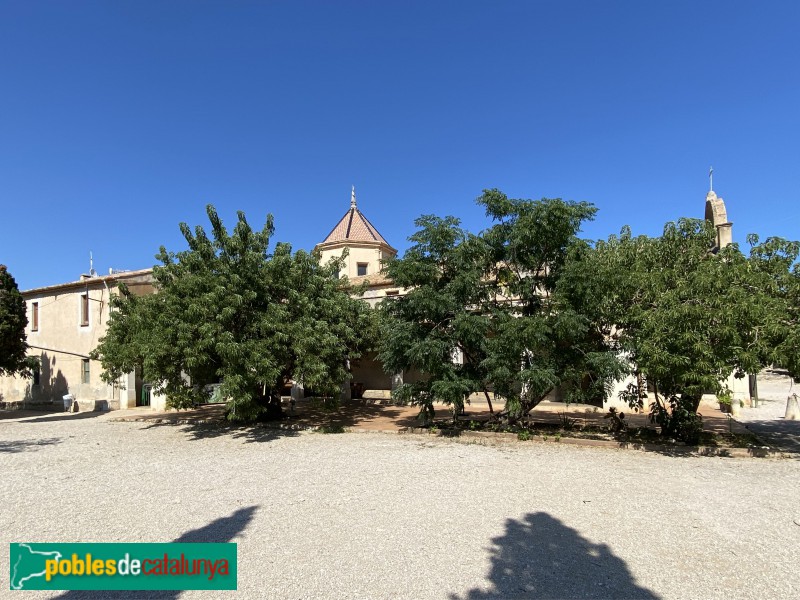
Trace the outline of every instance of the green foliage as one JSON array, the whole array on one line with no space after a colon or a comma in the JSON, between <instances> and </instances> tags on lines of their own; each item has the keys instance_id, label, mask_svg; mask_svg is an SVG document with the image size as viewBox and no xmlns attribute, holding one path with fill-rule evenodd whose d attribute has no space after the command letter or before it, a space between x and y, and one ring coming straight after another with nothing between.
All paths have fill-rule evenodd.
<instances>
[{"instance_id":1,"label":"green foliage","mask_svg":"<svg viewBox=\"0 0 800 600\"><path fill-rule=\"evenodd\" d=\"M321 426L318 431L324 434L338 434L345 433L346 429L343 425L339 424L333 424L331 425Z\"/></svg>"},{"instance_id":2,"label":"green foliage","mask_svg":"<svg viewBox=\"0 0 800 600\"><path fill-rule=\"evenodd\" d=\"M522 430L517 433L517 436L518 440L523 441L527 441L531 439L531 435L530 431L526 430Z\"/></svg>"},{"instance_id":3,"label":"green foliage","mask_svg":"<svg viewBox=\"0 0 800 600\"><path fill-rule=\"evenodd\" d=\"M26 329L28 322L25 303L14 278L8 271L5 265L0 264L0 375L12 375L31 376L32 371L38 363L36 359L27 356Z\"/></svg>"},{"instance_id":4,"label":"green foliage","mask_svg":"<svg viewBox=\"0 0 800 600\"><path fill-rule=\"evenodd\" d=\"M589 204L550 199L537 201L510 199L497 190L486 190L478 200L493 224L479 235L464 231L455 217L422 216L415 222L419 230L409 239L414 243L403 258L388 262L385 273L409 293L382 304L383 322L379 357L388 372L415 369L422 374L421 380L398 388L394 397L423 406L422 414L431 418L433 401L452 405L454 420L471 393L492 390L507 401L503 416L512 421L522 418L556 387L566 399L577 401L603 396L610 380L621 373L621 365L608 350L604 337L584 312L579 300L568 287L562 292L558 286L564 268L577 246L587 246L576 237L582 222L592 218L596 209Z\"/></svg>"},{"instance_id":5,"label":"green foliage","mask_svg":"<svg viewBox=\"0 0 800 600\"><path fill-rule=\"evenodd\" d=\"M349 378L347 360L359 356L374 328L374 317L364 303L351 298L335 277L341 265L337 260L322 266L317 255L300 251L293 253L290 246L279 242L270 256L268 251L273 230L271 215L261 231L253 231L240 211L234 232L229 234L211 205L207 210L212 229L211 239L199 225L193 232L183 222L180 227L189 249L174 254L162 248L157 257L162 263L153 270L157 293L138 298L123 288L113 302L114 309L107 334L93 355L103 363L105 379L112 381L138 366L157 391L166 393L170 407L185 408L201 399L203 385L221 380L220 394L227 399L229 419L248 420L280 413L280 390L290 380L298 380L325 397L338 394L342 383Z\"/></svg>"},{"instance_id":6,"label":"green foliage","mask_svg":"<svg viewBox=\"0 0 800 600\"><path fill-rule=\"evenodd\" d=\"M750 258L744 256L734 243L713 255L714 229L703 220L683 219L666 225L662 237L631 236L629 228L583 252L578 260L572 261L564 282L585 298L596 299L586 303L592 317L609 336L619 353L629 359L629 369L638 375L637 382L620 395L634 408L642 408L647 391L644 382L653 390L650 418L661 426L663 435L694 443L699 437L701 422L696 413L703 392L719 392L721 384L732 372L739 378L781 358L790 363L791 350L786 343L792 311L790 297L797 283L788 269L797 257L797 244L774 239L753 247Z\"/></svg>"},{"instance_id":7,"label":"green foliage","mask_svg":"<svg viewBox=\"0 0 800 600\"><path fill-rule=\"evenodd\" d=\"M717 393L717 397L719 404L730 407L732 404L732 394L730 390L726 387L725 387Z\"/></svg>"},{"instance_id":8,"label":"green foliage","mask_svg":"<svg viewBox=\"0 0 800 600\"><path fill-rule=\"evenodd\" d=\"M800 265L797 261L800 254L800 242L771 237L760 243L758 236L750 235L747 240L752 246L748 263L748 275L752 278L751 291L758 297L759 324L754 333L754 344L762 362L766 364L773 363L786 369L796 382L800 382Z\"/></svg>"},{"instance_id":9,"label":"green foliage","mask_svg":"<svg viewBox=\"0 0 800 600\"><path fill-rule=\"evenodd\" d=\"M659 401L651 403L650 421L660 426L662 436L691 444L698 444L703 430L701 415L697 414L697 405L690 397L684 397L670 396L665 402Z\"/></svg>"},{"instance_id":10,"label":"green foliage","mask_svg":"<svg viewBox=\"0 0 800 600\"><path fill-rule=\"evenodd\" d=\"M628 428L628 424L625 418L625 413L617 411L616 407L610 407L608 413L604 415L604 419L609 419L609 428L611 432L618 433L625 432Z\"/></svg>"}]
</instances>

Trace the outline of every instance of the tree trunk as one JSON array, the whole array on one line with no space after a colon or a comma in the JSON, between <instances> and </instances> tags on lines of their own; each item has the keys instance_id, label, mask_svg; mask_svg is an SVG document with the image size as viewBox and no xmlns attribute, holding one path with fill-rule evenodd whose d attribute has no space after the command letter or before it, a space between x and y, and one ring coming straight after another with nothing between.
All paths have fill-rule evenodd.
<instances>
[{"instance_id":1,"label":"tree trunk","mask_svg":"<svg viewBox=\"0 0 800 600\"><path fill-rule=\"evenodd\" d=\"M490 414L494 414L492 403L487 390L485 388L483 391L488 405Z\"/></svg>"}]
</instances>

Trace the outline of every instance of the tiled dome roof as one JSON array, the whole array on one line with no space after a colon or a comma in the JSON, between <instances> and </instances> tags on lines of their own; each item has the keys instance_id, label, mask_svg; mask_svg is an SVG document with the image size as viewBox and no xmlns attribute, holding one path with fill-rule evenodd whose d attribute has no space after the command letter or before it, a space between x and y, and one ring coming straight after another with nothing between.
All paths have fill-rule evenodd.
<instances>
[{"instance_id":1,"label":"tiled dome roof","mask_svg":"<svg viewBox=\"0 0 800 600\"><path fill-rule=\"evenodd\" d=\"M351 207L321 244L345 241L364 242L376 242L388 245L388 243L377 230L356 206L355 192L353 187L351 198Z\"/></svg>"}]
</instances>

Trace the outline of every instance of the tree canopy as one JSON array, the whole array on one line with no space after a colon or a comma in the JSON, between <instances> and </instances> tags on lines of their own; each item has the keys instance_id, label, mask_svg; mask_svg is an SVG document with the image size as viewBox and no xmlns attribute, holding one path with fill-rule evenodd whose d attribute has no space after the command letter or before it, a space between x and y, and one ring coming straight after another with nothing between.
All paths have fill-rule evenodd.
<instances>
[{"instance_id":1,"label":"tree canopy","mask_svg":"<svg viewBox=\"0 0 800 600\"><path fill-rule=\"evenodd\" d=\"M638 377L623 395L633 407L642 408L648 389L652 392L651 418L661 426L663 434L695 442L702 426L696 411L704 392L719 393L731 373L741 378L789 355L790 291L797 278L788 270L798 255L796 244L776 239L754 245L748 259L734 243L713 254L714 232L709 223L691 218L666 224L662 237L632 236L629 228L590 249L571 262L561 285L572 289L572 295L585 297L584 306L615 346L616 351L629 360L629 369Z\"/></svg>"},{"instance_id":2,"label":"tree canopy","mask_svg":"<svg viewBox=\"0 0 800 600\"><path fill-rule=\"evenodd\" d=\"M419 230L409 239L414 243L402 259L388 261L385 272L395 283L408 289L406 294L382 303L383 323L379 356L387 371L415 370L421 373L419 381L402 385L395 393L396 397L422 406L422 412L430 418L434 400L451 405L456 415L472 393L492 391L505 399L505 409L497 416L514 421L526 415L556 387L568 401L602 397L609 382L620 373L621 364L608 350L605 339L569 293L560 293L558 282L573 247L585 244L576 237L582 222L592 218L596 209L588 203L548 199L536 201L509 198L498 190L486 190L478 200L494 224L478 235L464 231L455 217L422 216L415 222Z\"/></svg>"},{"instance_id":3,"label":"tree canopy","mask_svg":"<svg viewBox=\"0 0 800 600\"><path fill-rule=\"evenodd\" d=\"M0 375L10 375L19 374L28 377L38 362L35 358L27 357L26 329L28 322L25 302L12 275L8 271L5 265L0 264Z\"/></svg>"},{"instance_id":4,"label":"tree canopy","mask_svg":"<svg viewBox=\"0 0 800 600\"><path fill-rule=\"evenodd\" d=\"M773 364L786 369L795 382L800 382L800 265L797 261L800 254L800 242L771 237L761 243L757 235L750 235L747 240L752 246L750 253L749 267L755 281L751 289L760 299L759 307L762 314L762 326L756 330L755 336L761 361L766 364Z\"/></svg>"},{"instance_id":5,"label":"tree canopy","mask_svg":"<svg viewBox=\"0 0 800 600\"><path fill-rule=\"evenodd\" d=\"M204 384L221 381L222 396L228 399L229 419L247 420L279 412L281 388L292 380L299 381L324 396L336 396L349 378L348 360L357 358L367 346L374 318L365 303L352 299L336 277L341 265L335 261L322 266L317 255L302 251L294 252L288 244L279 243L268 253L274 225L270 215L261 231L254 231L240 211L234 231L229 234L211 205L206 208L211 225L211 238L200 225L192 232L184 222L180 226L189 248L175 254L162 248L157 256L162 264L153 270L157 294L136 298L125 289L114 300L109 330L93 355L103 362L105 379L111 381L138 366L159 392L165 392L170 407L186 407L200 400Z\"/></svg>"}]
</instances>

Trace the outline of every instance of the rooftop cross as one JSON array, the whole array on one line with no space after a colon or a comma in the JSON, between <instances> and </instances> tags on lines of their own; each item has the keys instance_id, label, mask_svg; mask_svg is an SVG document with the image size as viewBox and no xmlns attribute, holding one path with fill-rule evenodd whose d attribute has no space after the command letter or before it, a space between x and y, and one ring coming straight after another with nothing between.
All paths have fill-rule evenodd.
<instances>
[{"instance_id":1,"label":"rooftop cross","mask_svg":"<svg viewBox=\"0 0 800 600\"><path fill-rule=\"evenodd\" d=\"M356 201L355 188L356 187L352 186L351 197L351 209L357 208L356 207Z\"/></svg>"}]
</instances>

